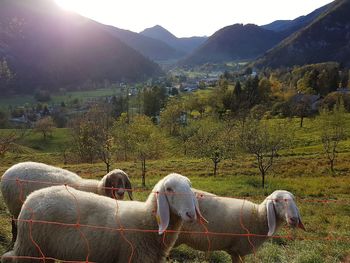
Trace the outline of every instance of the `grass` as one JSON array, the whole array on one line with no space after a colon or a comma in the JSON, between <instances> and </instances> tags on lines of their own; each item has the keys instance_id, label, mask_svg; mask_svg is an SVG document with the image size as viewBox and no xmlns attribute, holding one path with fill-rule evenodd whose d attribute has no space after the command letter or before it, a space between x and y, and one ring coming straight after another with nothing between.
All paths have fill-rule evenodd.
<instances>
[{"instance_id":1,"label":"grass","mask_svg":"<svg viewBox=\"0 0 350 263\"><path fill-rule=\"evenodd\" d=\"M336 173L333 177L329 171L327 161L322 153L322 146L319 141L318 137L320 130L315 121L307 119L304 128L296 130L296 142L294 148L284 152L267 175L266 189L260 189L260 177L253 157L244 155L237 155L234 160L227 160L219 163L219 176L211 177L212 167L211 161L170 155L166 159L147 161L147 189L141 189L141 175L140 164L136 161L121 162L117 161L113 164L113 168L120 168L126 171L131 177L135 190L135 200L145 200L153 185L162 177L174 171L187 176L191 179L193 186L223 196L243 198L259 203L269 194L275 190L282 189L289 190L295 194L307 232L299 231L292 231L284 227L276 235L291 235L290 239L281 238L268 240L256 253L245 258L244 262L309 263L324 263L349 262L350 252L350 139L340 145L339 154L336 165ZM56 129L51 140L43 142L39 134L31 134L21 143L29 151L20 154L10 153L4 158L0 159L0 174L13 164L18 162L27 160L47 162L76 172L85 178L101 178L105 173L103 163L87 164L73 164L64 165L59 148L68 143L68 131L63 129ZM172 250L171 257L174 262L214 262L223 263L230 262L229 256L224 252L206 253L196 251L184 246ZM0 200L0 254L6 250L10 242L10 216ZM294 126L299 127L297 118Z\"/></svg>"},{"instance_id":2,"label":"grass","mask_svg":"<svg viewBox=\"0 0 350 263\"><path fill-rule=\"evenodd\" d=\"M116 95L120 94L120 90L115 88L104 88L100 89L81 91L68 91L64 93L56 93L51 95L51 99L48 103L49 105L54 104L59 104L62 102L68 103L73 101L77 99L78 101L83 102L91 99L100 98ZM19 106L30 105L34 105L38 103L34 97L30 95L15 95L1 98L0 99L0 108L6 109L10 106L14 107Z\"/></svg>"}]
</instances>

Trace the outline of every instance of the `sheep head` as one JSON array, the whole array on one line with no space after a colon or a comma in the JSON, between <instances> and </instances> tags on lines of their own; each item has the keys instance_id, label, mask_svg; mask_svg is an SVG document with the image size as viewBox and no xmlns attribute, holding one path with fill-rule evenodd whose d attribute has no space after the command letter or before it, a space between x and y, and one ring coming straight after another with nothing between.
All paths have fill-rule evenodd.
<instances>
[{"instance_id":1,"label":"sheep head","mask_svg":"<svg viewBox=\"0 0 350 263\"><path fill-rule=\"evenodd\" d=\"M302 222L298 207L296 205L294 196L290 192L282 190L277 190L265 199L266 203L267 215L268 226L269 230L268 232L268 236L272 236L276 230L277 224L276 222L285 220L290 227L296 228L300 228L306 230Z\"/></svg>"},{"instance_id":2,"label":"sheep head","mask_svg":"<svg viewBox=\"0 0 350 263\"><path fill-rule=\"evenodd\" d=\"M128 193L130 200L133 200L132 189L131 183L129 178L127 174L123 171L119 169L114 169L116 170L113 170L103 177L102 182L103 180L103 186L105 190L105 195L109 197L114 198L118 200L123 200L124 198L125 190Z\"/></svg>"},{"instance_id":3,"label":"sheep head","mask_svg":"<svg viewBox=\"0 0 350 263\"><path fill-rule=\"evenodd\" d=\"M195 194L192 192L190 180L186 177L179 174L172 173L167 176L156 185L153 191L156 193L157 205L157 218L159 229L159 234L163 234L167 228L169 224L170 218L170 212L181 217L182 220L186 222L193 222L202 219L206 221L201 214Z\"/></svg>"}]
</instances>

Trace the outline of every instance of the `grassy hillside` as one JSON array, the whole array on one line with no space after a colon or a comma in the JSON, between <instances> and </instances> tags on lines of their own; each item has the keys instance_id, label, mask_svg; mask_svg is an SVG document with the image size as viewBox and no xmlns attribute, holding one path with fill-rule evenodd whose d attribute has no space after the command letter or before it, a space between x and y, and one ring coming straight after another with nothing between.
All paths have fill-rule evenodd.
<instances>
[{"instance_id":1,"label":"grassy hillside","mask_svg":"<svg viewBox=\"0 0 350 263\"><path fill-rule=\"evenodd\" d=\"M281 156L267 176L267 184L265 189L260 189L260 178L253 157L244 155L238 155L232 160L227 160L219 164L219 176L215 177L209 176L212 172L212 165L209 160L191 158L175 155L159 160L148 161L147 176L147 189L141 189L141 175L140 164L134 161L122 162L114 162L113 168L117 167L125 170L130 176L136 190L135 195L135 200L144 200L152 187L160 178L171 172L177 172L190 177L194 187L225 196L245 198L259 203L274 190L281 189L289 190L295 194L307 232L290 230L284 227L276 234L289 238L276 238L269 240L255 254L246 258L245 262L276 262L320 263L349 262L350 252L350 175L350 139L342 143L340 147L335 176L331 175L318 138L320 130L317 124L317 119L307 119L304 124L304 128L298 128L298 119L295 123L296 130L295 143L292 149L281 153ZM30 151L21 154L11 153L0 159L0 175L13 164L25 160L42 161L72 170L86 178L101 178L105 173L103 163L89 164L73 164L63 165L63 160L60 154L60 147L67 143L69 132L65 129L56 129L51 140L43 143L40 136L32 133L20 143ZM209 255L182 246L173 250L171 257L178 262L230 262L227 254L220 252ZM1 200L0 203L0 253L4 252L9 245L10 237L10 218ZM350 118L347 118L348 126L348 134L350 131Z\"/></svg>"}]
</instances>

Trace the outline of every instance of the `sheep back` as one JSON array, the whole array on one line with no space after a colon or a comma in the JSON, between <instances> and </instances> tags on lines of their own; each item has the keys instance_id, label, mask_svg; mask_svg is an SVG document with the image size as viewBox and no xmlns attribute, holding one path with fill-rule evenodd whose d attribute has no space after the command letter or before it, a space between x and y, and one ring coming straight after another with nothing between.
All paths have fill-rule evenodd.
<instances>
[{"instance_id":1,"label":"sheep back","mask_svg":"<svg viewBox=\"0 0 350 263\"><path fill-rule=\"evenodd\" d=\"M52 166L41 163L31 162L24 162L12 166L5 172L1 179L1 191L5 202L11 214L17 218L23 202L30 193L36 190L58 184L73 184L82 179L76 174L67 170Z\"/></svg>"},{"instance_id":2,"label":"sheep back","mask_svg":"<svg viewBox=\"0 0 350 263\"><path fill-rule=\"evenodd\" d=\"M209 232L214 233L208 235L204 234L194 234L180 233L175 246L182 244L186 244L195 249L203 251L225 250L230 253L239 252L239 255L244 255L249 253L255 248L259 247L266 238L256 237L242 237L241 234L251 234L266 235L268 229L266 220L266 216L261 216L260 206L246 200L221 197L204 192L196 190L200 209L203 215L209 222L206 226ZM198 232L206 232L202 225L184 223L182 227L181 231Z\"/></svg>"},{"instance_id":3,"label":"sheep back","mask_svg":"<svg viewBox=\"0 0 350 263\"><path fill-rule=\"evenodd\" d=\"M26 255L41 256L31 240L33 238L45 256L60 259L76 261L85 261L89 254L88 261L101 262L127 262L132 255L132 262L153 262L158 258L164 258L168 250L163 247L162 236L158 235L158 226L151 207L146 206L145 203L133 201L118 201L91 193L81 192L70 187L60 186L56 186L39 190L28 196L19 215L18 230L18 239L15 244L14 251L17 256ZM35 223L39 221L55 222L57 223ZM33 223L24 222L23 220L33 220ZM173 244L168 244L170 249ZM154 230L151 234L148 230ZM134 231L137 229L142 231Z\"/></svg>"}]
</instances>

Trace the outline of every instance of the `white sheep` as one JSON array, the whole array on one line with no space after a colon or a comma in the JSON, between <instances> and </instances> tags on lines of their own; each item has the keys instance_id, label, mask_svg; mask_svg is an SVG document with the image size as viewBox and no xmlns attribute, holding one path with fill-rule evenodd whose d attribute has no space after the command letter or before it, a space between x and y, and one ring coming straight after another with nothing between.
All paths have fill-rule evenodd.
<instances>
[{"instance_id":1,"label":"white sheep","mask_svg":"<svg viewBox=\"0 0 350 263\"><path fill-rule=\"evenodd\" d=\"M292 227L299 227L305 230L297 207L295 203L294 197L290 192L281 190L275 191L260 204L255 204L249 201L238 199L221 197L202 191L194 190L198 198L199 206L203 215L209 222L206 228L212 234L191 234L185 232L206 232L206 229L196 224L191 225L185 223L177 240L175 246L185 244L197 250L206 251L224 250L230 254L233 262L241 262L242 257L254 252L267 238L272 236L277 230L280 225L285 221ZM239 234L252 234L258 236L243 236Z\"/></svg>"},{"instance_id":2,"label":"white sheep","mask_svg":"<svg viewBox=\"0 0 350 263\"><path fill-rule=\"evenodd\" d=\"M123 199L125 190L128 189L129 198L132 199L131 183L126 173L122 170L116 169L104 176L100 181L84 179L74 173L67 170L41 163L31 162L23 162L12 166L5 172L1 179L1 190L5 203L15 220L18 216L22 205L27 196L32 192L39 189L51 186L66 184L80 190L94 193L118 199ZM16 233L16 226L13 220L12 225L13 242L15 241Z\"/></svg>"},{"instance_id":3,"label":"white sheep","mask_svg":"<svg viewBox=\"0 0 350 263\"><path fill-rule=\"evenodd\" d=\"M131 201L118 201L91 193L83 192L66 186L55 186L39 190L29 195L23 206L18 219L18 234L14 249L2 256L2 262L28 262L23 257L45 257L45 262L51 262L49 258L54 258L67 261L118 262L124 263L129 262L165 262L166 256L176 241L177 233L169 234L168 231L178 231L181 227L183 221L192 222L201 217L197 200L190 187L190 182L188 178L178 174L170 174L158 182L145 202Z\"/></svg>"}]
</instances>

